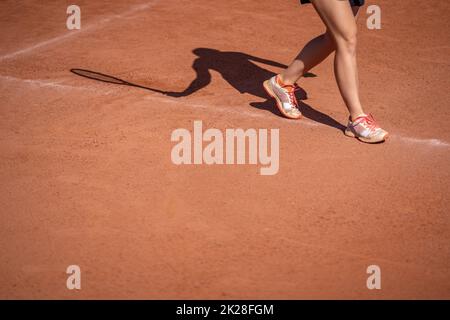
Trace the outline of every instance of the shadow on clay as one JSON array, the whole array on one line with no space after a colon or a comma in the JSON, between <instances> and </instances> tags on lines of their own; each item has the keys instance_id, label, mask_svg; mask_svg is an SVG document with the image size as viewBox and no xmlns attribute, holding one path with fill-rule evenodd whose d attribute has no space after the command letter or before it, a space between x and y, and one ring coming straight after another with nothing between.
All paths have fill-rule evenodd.
<instances>
[{"instance_id":1,"label":"shadow on clay","mask_svg":"<svg viewBox=\"0 0 450 320\"><path fill-rule=\"evenodd\" d=\"M196 73L196 78L187 86L185 90L179 92L163 90L133 83L113 76L90 70L73 68L70 71L76 75L95 80L113 84L130 86L147 90L168 96L178 98L186 97L204 88L210 84L212 77L210 71L214 70L220 74L232 87L242 94L246 93L264 99L264 102L251 102L249 105L255 108L269 111L278 116L283 117L272 99L268 97L262 86L264 81L277 74L259 66L255 62L278 68L286 68L286 65L270 60L239 52L223 51L207 48L196 48L192 52L197 56L194 61L192 67ZM301 88L295 93L299 102L299 107L304 117L314 121L337 129L343 131L346 127L331 117L313 108L303 101L308 99L306 91ZM308 72L304 77L316 77L316 75Z\"/></svg>"}]
</instances>

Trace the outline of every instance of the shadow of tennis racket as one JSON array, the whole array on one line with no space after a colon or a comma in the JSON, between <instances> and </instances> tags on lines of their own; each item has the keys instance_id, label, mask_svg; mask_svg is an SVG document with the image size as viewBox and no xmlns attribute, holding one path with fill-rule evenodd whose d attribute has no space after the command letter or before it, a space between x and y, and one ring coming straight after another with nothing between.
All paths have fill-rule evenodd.
<instances>
[{"instance_id":1,"label":"shadow of tennis racket","mask_svg":"<svg viewBox=\"0 0 450 320\"><path fill-rule=\"evenodd\" d=\"M74 69L70 69L70 72L82 77L103 82L120 85L123 85L135 87L155 92L163 94L166 94L166 91L161 90L144 86L129 82L119 78L101 73L84 69L72 68Z\"/></svg>"}]
</instances>

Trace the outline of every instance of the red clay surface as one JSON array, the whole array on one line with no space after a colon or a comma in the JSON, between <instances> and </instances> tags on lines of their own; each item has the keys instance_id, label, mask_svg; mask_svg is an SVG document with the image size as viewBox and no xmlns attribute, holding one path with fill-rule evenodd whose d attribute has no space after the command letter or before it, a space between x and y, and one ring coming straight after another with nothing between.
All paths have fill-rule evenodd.
<instances>
[{"instance_id":1,"label":"red clay surface","mask_svg":"<svg viewBox=\"0 0 450 320\"><path fill-rule=\"evenodd\" d=\"M449 95L450 9L449 1L367 1L382 7L382 30L367 30L364 11L359 19L359 68L364 105L393 136L389 143L373 146L345 137L339 128L348 118L333 77L331 58L313 71L318 77L302 79L299 83L309 96L302 108L306 118L296 122L279 117L272 102L267 103L259 83L280 68L246 60L250 55L287 65L304 43L324 29L311 6L300 7L297 1L192 1L77 1L82 13L82 30L66 30L66 1L8 1L0 2L1 36L0 63L0 298L327 298L450 298L450 221L449 217L450 165ZM259 176L259 166L175 166L170 159L172 130L179 128L192 129L193 120L202 120L204 128L280 128L280 172L274 176ZM69 72L75 67L115 76L138 85L171 91L183 91L196 76L193 66L195 47L221 50L203 57L195 65L204 73L210 67L211 83L186 97L170 97L138 87L116 85L84 78ZM82 290L66 290L66 268L73 263L82 267ZM366 289L366 268L373 263L382 269L382 290Z\"/></svg>"}]
</instances>

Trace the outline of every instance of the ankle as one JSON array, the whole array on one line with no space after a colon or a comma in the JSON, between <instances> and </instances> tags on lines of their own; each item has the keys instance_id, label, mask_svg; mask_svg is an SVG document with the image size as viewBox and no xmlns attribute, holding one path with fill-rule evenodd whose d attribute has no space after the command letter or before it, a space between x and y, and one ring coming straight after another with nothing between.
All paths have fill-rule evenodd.
<instances>
[{"instance_id":1,"label":"ankle","mask_svg":"<svg viewBox=\"0 0 450 320\"><path fill-rule=\"evenodd\" d=\"M366 116L368 115L363 112L360 113L355 113L350 115L350 118L352 122L356 120L357 118Z\"/></svg>"},{"instance_id":2,"label":"ankle","mask_svg":"<svg viewBox=\"0 0 450 320\"><path fill-rule=\"evenodd\" d=\"M283 86L286 85L294 85L296 81L293 81L284 75L283 74L279 74L278 77L279 84Z\"/></svg>"}]
</instances>

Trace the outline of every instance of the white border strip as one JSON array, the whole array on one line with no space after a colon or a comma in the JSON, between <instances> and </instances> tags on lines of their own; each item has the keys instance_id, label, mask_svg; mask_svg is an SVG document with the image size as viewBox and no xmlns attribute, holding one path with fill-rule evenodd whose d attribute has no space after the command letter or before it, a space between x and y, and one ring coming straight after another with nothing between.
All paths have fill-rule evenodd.
<instances>
[{"instance_id":1,"label":"white border strip","mask_svg":"<svg viewBox=\"0 0 450 320\"><path fill-rule=\"evenodd\" d=\"M0 75L0 79L3 80L22 83L40 87L48 87L58 89L80 90L89 91L96 91L95 89L91 89L86 87L82 87L62 84L62 81L55 81L36 79L23 79L10 76L6 76Z\"/></svg>"},{"instance_id":2,"label":"white border strip","mask_svg":"<svg viewBox=\"0 0 450 320\"><path fill-rule=\"evenodd\" d=\"M216 110L222 113L234 114L246 117L257 118L267 118L266 114L252 112L244 110L235 110L229 106L217 105L210 105L191 102L170 97L162 96L150 95L145 97L146 100L151 100L158 101L169 104L173 104L192 107L192 108L201 109ZM108 94L113 91L98 90L98 88L90 88L83 86L75 86L62 84L62 81L51 81L36 79L22 79L9 76L4 76L0 75L0 79L9 81L20 82L30 85L60 89L77 90L81 90L95 92L101 92ZM405 136L398 134L390 136L394 139L409 144L414 144L428 147L445 148L450 148L450 143L436 138L426 139ZM308 119L303 119L300 121L290 121L284 123L313 127L317 127L321 126L320 124Z\"/></svg>"},{"instance_id":3,"label":"white border strip","mask_svg":"<svg viewBox=\"0 0 450 320\"><path fill-rule=\"evenodd\" d=\"M422 139L411 137L407 137L400 135L393 136L407 143L414 144L419 144L434 147L442 147L446 148L450 147L450 143L446 142L442 140L433 138L431 139Z\"/></svg>"}]
</instances>

